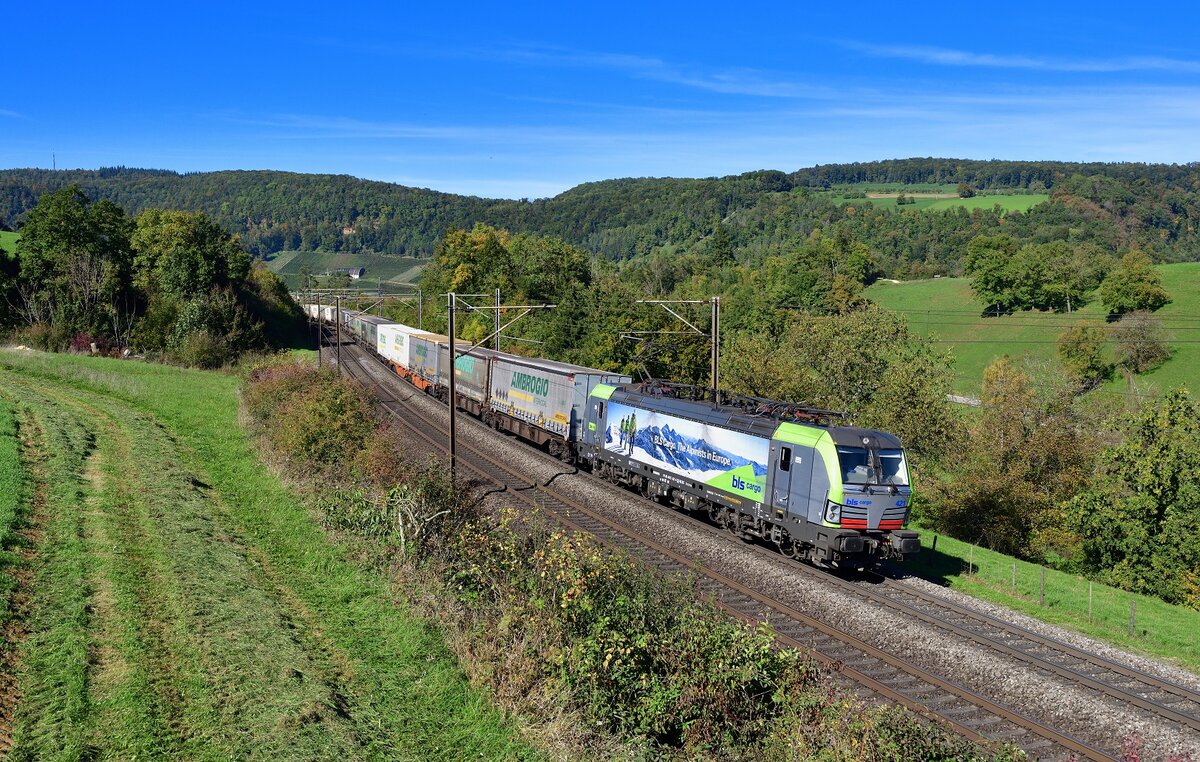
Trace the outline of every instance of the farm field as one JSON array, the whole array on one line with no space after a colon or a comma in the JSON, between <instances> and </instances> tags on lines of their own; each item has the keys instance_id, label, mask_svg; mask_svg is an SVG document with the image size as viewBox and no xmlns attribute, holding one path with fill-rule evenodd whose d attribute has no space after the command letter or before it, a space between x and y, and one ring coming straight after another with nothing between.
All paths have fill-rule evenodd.
<instances>
[{"instance_id":1,"label":"farm field","mask_svg":"<svg viewBox=\"0 0 1200 762\"><path fill-rule=\"evenodd\" d=\"M955 195L946 199L941 193L936 196L915 196L914 203L901 206L897 205L894 194L883 197L855 198L848 199L840 196L833 196L835 203L845 203L870 204L877 207L885 208L925 210L942 210L955 208L974 209L990 209L997 204L1005 211L1025 211L1049 198L1048 194L1012 194L980 195L970 198L959 198ZM911 196L919 191L905 191L906 195Z\"/></svg>"},{"instance_id":2,"label":"farm field","mask_svg":"<svg viewBox=\"0 0 1200 762\"><path fill-rule=\"evenodd\" d=\"M978 393L984 369L994 359L1003 355L1057 363L1056 341L1063 330L1083 320L1104 326L1105 309L1094 301L1073 314L1023 312L997 317L980 317L984 306L974 298L967 278L944 278L898 283L879 281L866 290L866 295L882 307L902 313L916 332L931 335L955 357L956 391L971 395ZM1154 371L1135 377L1141 391L1160 394L1179 385L1195 386L1200 374L1200 263L1183 263L1158 266L1173 301L1155 313L1165 327L1174 356ZM1127 392L1126 381L1116 378L1105 387L1108 392Z\"/></svg>"},{"instance_id":3,"label":"farm field","mask_svg":"<svg viewBox=\"0 0 1200 762\"><path fill-rule=\"evenodd\" d=\"M416 258L357 253L339 253L314 251L290 251L277 254L265 262L269 268L280 275L291 289L298 289L301 269L306 266L315 274L339 268L365 267L362 285L374 287L379 279L385 284L399 285L415 283L427 260Z\"/></svg>"},{"instance_id":4,"label":"farm field","mask_svg":"<svg viewBox=\"0 0 1200 762\"><path fill-rule=\"evenodd\" d=\"M301 504L257 459L253 443L238 423L236 377L135 362L2 350L0 356L0 522L5 587L20 579L26 635L6 625L5 657L16 649L18 670L5 658L6 699L0 711L0 748L11 746L12 759L461 759L464 747L480 758L536 758L480 693L472 689L439 634L398 606L389 579L349 559Z\"/></svg>"}]
</instances>

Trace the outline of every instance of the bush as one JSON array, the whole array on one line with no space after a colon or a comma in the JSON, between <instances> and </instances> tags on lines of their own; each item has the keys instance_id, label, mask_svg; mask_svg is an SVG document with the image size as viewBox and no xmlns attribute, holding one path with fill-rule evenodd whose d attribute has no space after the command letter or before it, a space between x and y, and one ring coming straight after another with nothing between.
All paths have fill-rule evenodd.
<instances>
[{"instance_id":1,"label":"bush","mask_svg":"<svg viewBox=\"0 0 1200 762\"><path fill-rule=\"evenodd\" d=\"M185 336L170 356L175 363L188 367L208 369L220 368L236 357L224 337L211 333L205 329L195 331Z\"/></svg>"},{"instance_id":2,"label":"bush","mask_svg":"<svg viewBox=\"0 0 1200 762\"><path fill-rule=\"evenodd\" d=\"M31 347L45 351L56 352L65 350L70 345L71 335L67 328L52 323L38 322L18 331L17 340L21 343Z\"/></svg>"},{"instance_id":3,"label":"bush","mask_svg":"<svg viewBox=\"0 0 1200 762\"><path fill-rule=\"evenodd\" d=\"M274 449L296 464L308 464L323 470L348 470L357 453L362 450L373 427L373 410L368 398L354 382L337 376L331 371L288 361L281 361L251 371L249 388L244 392L245 405Z\"/></svg>"},{"instance_id":4,"label":"bush","mask_svg":"<svg viewBox=\"0 0 1200 762\"><path fill-rule=\"evenodd\" d=\"M1142 310L1125 315L1111 330L1116 346L1119 364L1134 373L1145 373L1157 367L1170 358L1171 353L1165 342L1165 337L1160 321Z\"/></svg>"},{"instance_id":5,"label":"bush","mask_svg":"<svg viewBox=\"0 0 1200 762\"><path fill-rule=\"evenodd\" d=\"M1064 331L1058 339L1057 352L1065 368L1082 391L1086 391L1097 388L1112 376L1112 364L1105 360L1103 348L1107 338L1105 331L1101 328L1081 323Z\"/></svg>"},{"instance_id":6,"label":"bush","mask_svg":"<svg viewBox=\"0 0 1200 762\"><path fill-rule=\"evenodd\" d=\"M96 336L83 331L72 338L70 344L70 351L74 353L90 354L94 352L105 357L114 353L114 344L108 338L101 336Z\"/></svg>"}]
</instances>

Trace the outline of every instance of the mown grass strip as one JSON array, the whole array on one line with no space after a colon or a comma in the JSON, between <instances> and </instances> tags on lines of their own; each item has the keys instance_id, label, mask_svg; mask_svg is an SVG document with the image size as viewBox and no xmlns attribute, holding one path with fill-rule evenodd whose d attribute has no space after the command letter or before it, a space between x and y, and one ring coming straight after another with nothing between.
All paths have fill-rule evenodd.
<instances>
[{"instance_id":1,"label":"mown grass strip","mask_svg":"<svg viewBox=\"0 0 1200 762\"><path fill-rule=\"evenodd\" d=\"M394 605L388 581L381 574L346 561L342 549L332 545L304 507L262 467L237 419L237 381L231 377L148 365L68 357L4 353L0 364L38 382L118 398L165 428L178 445L181 467L213 489L208 511L216 530L237 536L248 550L248 559L274 587L273 596L284 604L294 632L310 653L324 649L337 695L332 713L317 711L318 721L298 721L299 732L315 736L327 733L326 725L345 715L362 744L360 758L395 759L461 759L465 755L490 759L525 758L538 756L521 743L480 691L472 690L439 634ZM243 756L267 758L315 758L294 747L262 740ZM219 706L238 705L222 697Z\"/></svg>"},{"instance_id":2,"label":"mown grass strip","mask_svg":"<svg viewBox=\"0 0 1200 762\"><path fill-rule=\"evenodd\" d=\"M93 444L92 433L73 418L55 409L26 407L24 419L34 451L28 454L37 500L43 502L44 523L33 571L33 603L29 618L27 639L20 645L22 701L15 716L11 760L78 760L88 751L87 720L90 708L87 697L89 602L88 570L82 529L83 469Z\"/></svg>"},{"instance_id":3,"label":"mown grass strip","mask_svg":"<svg viewBox=\"0 0 1200 762\"><path fill-rule=\"evenodd\" d=\"M0 625L8 622L12 615L12 604L11 597L17 584L15 568L21 561L18 551L19 547L25 544L20 534L28 504L28 493L29 481L26 468L22 461L20 443L14 409L8 401L0 399Z\"/></svg>"}]
</instances>

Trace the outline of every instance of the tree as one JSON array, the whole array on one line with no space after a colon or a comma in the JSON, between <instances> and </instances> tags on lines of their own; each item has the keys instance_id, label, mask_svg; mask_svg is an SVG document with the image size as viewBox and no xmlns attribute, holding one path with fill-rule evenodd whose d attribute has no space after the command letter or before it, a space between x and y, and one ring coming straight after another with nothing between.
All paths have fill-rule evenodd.
<instances>
[{"instance_id":1,"label":"tree","mask_svg":"<svg viewBox=\"0 0 1200 762\"><path fill-rule=\"evenodd\" d=\"M735 264L736 260L733 241L724 225L718 220L715 224L713 232L708 241L707 246L709 260L713 267L722 267Z\"/></svg>"},{"instance_id":2,"label":"tree","mask_svg":"<svg viewBox=\"0 0 1200 762\"><path fill-rule=\"evenodd\" d=\"M1133 373L1144 373L1157 367L1170 358L1171 352L1166 344L1161 322L1146 312L1137 311L1124 315L1112 329L1112 333L1116 346L1119 363Z\"/></svg>"},{"instance_id":3,"label":"tree","mask_svg":"<svg viewBox=\"0 0 1200 762\"><path fill-rule=\"evenodd\" d=\"M348 272L335 272L328 277L325 284L326 287L332 289L346 289L350 287L352 280Z\"/></svg>"},{"instance_id":4,"label":"tree","mask_svg":"<svg viewBox=\"0 0 1200 762\"><path fill-rule=\"evenodd\" d=\"M59 191L44 195L30 212L17 247L20 271L17 281L17 306L26 323L50 323L59 336L59 342L81 332L111 336L118 344L125 342L137 309L130 282L132 255L130 240L133 225L122 209L108 200L92 203L78 186L72 185Z\"/></svg>"},{"instance_id":5,"label":"tree","mask_svg":"<svg viewBox=\"0 0 1200 762\"><path fill-rule=\"evenodd\" d=\"M871 306L841 315L792 314L778 336L750 329L735 335L723 357L723 377L733 390L759 396L787 400L850 413L854 422L893 432L915 453L930 456L945 450L958 435L958 419L947 398L951 388L950 358L913 333L901 317Z\"/></svg>"},{"instance_id":6,"label":"tree","mask_svg":"<svg viewBox=\"0 0 1200 762\"><path fill-rule=\"evenodd\" d=\"M1029 557L1040 557L1046 550L1042 532L1059 524L1056 509L1060 501L1072 497L1091 469L1095 442L1074 404L1074 385L1043 368L1032 374L1006 357L997 359L985 370L981 406L952 465L952 481L937 488L933 501L933 517L942 529L968 541L982 543L994 549ZM1053 531L1044 536L1058 538Z\"/></svg>"},{"instance_id":7,"label":"tree","mask_svg":"<svg viewBox=\"0 0 1200 762\"><path fill-rule=\"evenodd\" d=\"M975 190L967 183L963 182L958 184L957 189L958 196L961 198L973 198L976 194Z\"/></svg>"},{"instance_id":8,"label":"tree","mask_svg":"<svg viewBox=\"0 0 1200 762\"><path fill-rule=\"evenodd\" d=\"M830 312L837 314L846 314L858 310L863 309L870 303L863 294L862 284L858 280L846 275L838 274L833 276L830 289L826 297L827 305Z\"/></svg>"},{"instance_id":9,"label":"tree","mask_svg":"<svg viewBox=\"0 0 1200 762\"><path fill-rule=\"evenodd\" d=\"M1126 253L1115 268L1106 277L1100 287L1100 295L1101 301L1113 316L1140 310L1154 311L1170 302L1170 296L1163 287L1161 276L1153 267L1149 256L1139 249L1134 248Z\"/></svg>"},{"instance_id":10,"label":"tree","mask_svg":"<svg viewBox=\"0 0 1200 762\"><path fill-rule=\"evenodd\" d=\"M971 279L971 288L976 295L987 307L986 311L998 313L1011 311L1015 306L1009 263L1018 250L1018 241L1007 235L979 236L971 240L967 247L965 270Z\"/></svg>"},{"instance_id":11,"label":"tree","mask_svg":"<svg viewBox=\"0 0 1200 762\"><path fill-rule=\"evenodd\" d=\"M1083 556L1087 569L1106 581L1130 590L1157 595L1168 601L1200 608L1200 589L1194 583L1200 576L1200 544L1194 541L1200 534L1200 408L1184 388L1174 390L1127 425L1128 437L1123 443L1104 451L1096 477L1087 481L1092 487L1068 502L1065 509L1083 540Z\"/></svg>"},{"instance_id":12,"label":"tree","mask_svg":"<svg viewBox=\"0 0 1200 762\"><path fill-rule=\"evenodd\" d=\"M151 295L161 294L172 299L187 299L244 281L249 271L249 257L236 238L219 226L205 214L155 209L148 209L136 217L136 230L130 240L136 252L134 283Z\"/></svg>"},{"instance_id":13,"label":"tree","mask_svg":"<svg viewBox=\"0 0 1200 762\"><path fill-rule=\"evenodd\" d=\"M1058 339L1057 351L1063 365L1082 391L1089 391L1096 388L1112 376L1112 364L1104 358L1103 348L1107 338L1105 331L1099 327L1080 323L1063 332Z\"/></svg>"},{"instance_id":14,"label":"tree","mask_svg":"<svg viewBox=\"0 0 1200 762\"><path fill-rule=\"evenodd\" d=\"M1092 245L1072 245L1062 240L1039 245L1036 250L1044 262L1042 278L1040 301L1045 308L1070 313L1084 305L1088 298L1088 294L1098 286L1112 266L1112 258L1100 252Z\"/></svg>"}]
</instances>

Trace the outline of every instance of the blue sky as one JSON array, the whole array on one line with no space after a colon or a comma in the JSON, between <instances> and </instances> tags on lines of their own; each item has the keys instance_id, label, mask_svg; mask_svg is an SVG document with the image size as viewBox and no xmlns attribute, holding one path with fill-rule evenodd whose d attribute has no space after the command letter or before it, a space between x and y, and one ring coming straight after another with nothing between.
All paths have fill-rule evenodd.
<instances>
[{"instance_id":1,"label":"blue sky","mask_svg":"<svg viewBox=\"0 0 1200 762\"><path fill-rule=\"evenodd\" d=\"M337 173L482 196L544 197L591 180L636 176L713 176L764 168L791 170L812 164L918 156L978 158L1186 162L1200 160L1200 13L1189 4L851 3L575 3L262 3L246 0L240 3L15 3L5 11L6 86L0 92L0 167L82 167L122 165L192 171L245 168Z\"/></svg>"}]
</instances>

